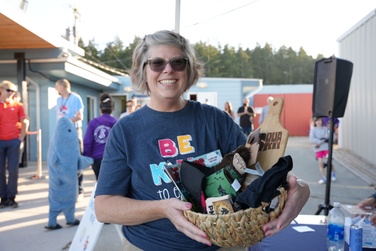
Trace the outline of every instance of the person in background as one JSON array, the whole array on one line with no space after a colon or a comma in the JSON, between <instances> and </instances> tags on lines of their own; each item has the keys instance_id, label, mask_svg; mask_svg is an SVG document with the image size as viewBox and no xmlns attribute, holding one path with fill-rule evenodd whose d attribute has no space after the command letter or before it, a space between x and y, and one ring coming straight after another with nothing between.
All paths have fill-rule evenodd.
<instances>
[{"instance_id":1,"label":"person in background","mask_svg":"<svg viewBox=\"0 0 376 251\"><path fill-rule=\"evenodd\" d=\"M137 104L135 110L137 110L143 107L142 106L141 104Z\"/></svg>"},{"instance_id":2,"label":"person in background","mask_svg":"<svg viewBox=\"0 0 376 251\"><path fill-rule=\"evenodd\" d=\"M252 108L252 107L249 106L249 100L248 98L244 98L243 101L243 106L239 107L236 115L240 117L240 121L239 123L243 131L243 132L247 137L252 131L252 125L254 116L254 112Z\"/></svg>"},{"instance_id":3,"label":"person in background","mask_svg":"<svg viewBox=\"0 0 376 251\"><path fill-rule=\"evenodd\" d=\"M100 106L99 104L101 114L99 117L95 118L89 122L84 138L84 146L83 155L93 158L94 160L92 167L96 177L96 180L98 180L99 172L103 156L104 149L110 133L110 131L113 126L118 120L110 114L113 112L113 102L109 94L103 92L100 96Z\"/></svg>"},{"instance_id":4,"label":"person in background","mask_svg":"<svg viewBox=\"0 0 376 251\"><path fill-rule=\"evenodd\" d=\"M59 79L55 84L55 88L60 96L57 100L56 110L58 119L64 116L72 120L74 124L77 131L79 142L79 147L81 154L83 149L83 139L82 126L84 106L81 98L78 94L71 91L71 86L70 82L66 79ZM78 174L77 172L78 180L78 190L79 196L78 194L77 200L79 201L83 200L84 196L83 178L83 174L82 170L78 169Z\"/></svg>"},{"instance_id":5,"label":"person in background","mask_svg":"<svg viewBox=\"0 0 376 251\"><path fill-rule=\"evenodd\" d=\"M135 102L132 100L128 100L126 103L126 112L122 113L119 118L120 119L130 114L135 111L136 107Z\"/></svg>"},{"instance_id":6,"label":"person in background","mask_svg":"<svg viewBox=\"0 0 376 251\"><path fill-rule=\"evenodd\" d=\"M17 208L19 204L15 201L18 185L18 169L19 163L20 145L23 141L26 135L27 119L22 103L13 100L13 95L17 90L17 86L9 81L5 80L0 83L0 199L1 197L0 208L8 206L12 208ZM7 181L6 169L8 169L8 179Z\"/></svg>"},{"instance_id":7,"label":"person in background","mask_svg":"<svg viewBox=\"0 0 376 251\"><path fill-rule=\"evenodd\" d=\"M319 170L322 177L319 181L318 183L321 184L325 184L326 182L326 173L324 167L326 167L324 162L324 158L326 158L328 154L329 150L329 146L328 142L329 138L328 129L324 126L323 125L323 119L321 118L313 118L314 125L312 126L310 131L309 136L310 141L314 144L314 150L316 157L317 161L318 159ZM336 176L334 166L332 166L331 180L336 182Z\"/></svg>"},{"instance_id":8,"label":"person in background","mask_svg":"<svg viewBox=\"0 0 376 251\"><path fill-rule=\"evenodd\" d=\"M359 202L357 205L358 206L361 208L366 209L376 209L376 192L369 197ZM374 214L370 217L371 224L374 226L376 226L376 213L372 213Z\"/></svg>"},{"instance_id":9,"label":"person in background","mask_svg":"<svg viewBox=\"0 0 376 251\"><path fill-rule=\"evenodd\" d=\"M270 102L271 102L275 99L271 96L269 96L266 100L266 105L263 107L258 121L259 125L261 125L267 115L269 107Z\"/></svg>"},{"instance_id":10,"label":"person in background","mask_svg":"<svg viewBox=\"0 0 376 251\"><path fill-rule=\"evenodd\" d=\"M333 139L333 144L338 144L338 134L339 122L340 122L338 118L334 118ZM330 131L330 128L331 118L327 117L323 117L323 126L326 126Z\"/></svg>"},{"instance_id":11,"label":"person in background","mask_svg":"<svg viewBox=\"0 0 376 251\"><path fill-rule=\"evenodd\" d=\"M163 171L165 163L173 164L214 151L219 149L223 155L246 143L246 137L239 126L230 117L217 107L182 98L184 94L202 77L204 71L203 64L196 56L193 46L180 34L166 30L147 35L140 41L134 50L130 75L135 89L150 96L148 103L135 112L119 120L113 127L105 149L95 195L95 213L99 221L123 225L122 232L127 239L122 250L219 250L208 239L206 233L190 222L184 217L183 210L191 210L192 204L181 200L173 183ZM266 236L275 234L290 224L293 219L297 216L309 197L309 186L292 175L289 179L288 198L281 216L265 225L263 229Z\"/></svg>"},{"instance_id":12,"label":"person in background","mask_svg":"<svg viewBox=\"0 0 376 251\"><path fill-rule=\"evenodd\" d=\"M235 119L235 115L231 102L227 101L226 103L225 101L224 110L233 120Z\"/></svg>"}]
</instances>

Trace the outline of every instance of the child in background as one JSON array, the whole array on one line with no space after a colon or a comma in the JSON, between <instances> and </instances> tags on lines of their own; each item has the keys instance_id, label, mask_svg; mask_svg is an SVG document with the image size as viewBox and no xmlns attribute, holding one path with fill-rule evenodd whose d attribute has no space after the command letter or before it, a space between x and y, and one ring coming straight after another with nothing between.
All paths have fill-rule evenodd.
<instances>
[{"instance_id":1,"label":"child in background","mask_svg":"<svg viewBox=\"0 0 376 251\"><path fill-rule=\"evenodd\" d=\"M319 166L319 170L322 177L319 181L318 183L321 184L325 184L326 182L326 175L324 162L324 158L326 158L328 154L329 150L329 146L328 142L329 138L329 132L327 128L323 126L323 119L321 118L313 118L314 124L310 131L309 137L311 142L314 144L314 150ZM332 166L331 180L336 182L336 177L334 167Z\"/></svg>"}]
</instances>

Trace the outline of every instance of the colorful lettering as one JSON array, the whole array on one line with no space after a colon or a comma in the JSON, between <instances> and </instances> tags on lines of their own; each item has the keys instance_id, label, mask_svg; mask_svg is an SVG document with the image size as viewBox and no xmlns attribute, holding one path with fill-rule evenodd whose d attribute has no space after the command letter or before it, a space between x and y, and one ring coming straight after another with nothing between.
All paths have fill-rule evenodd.
<instances>
[{"instance_id":1,"label":"colorful lettering","mask_svg":"<svg viewBox=\"0 0 376 251\"><path fill-rule=\"evenodd\" d=\"M164 158L173 157L177 156L178 152L178 150L176 146L175 142L169 139L163 139L158 141L159 149L162 157Z\"/></svg>"},{"instance_id":2,"label":"colorful lettering","mask_svg":"<svg viewBox=\"0 0 376 251\"><path fill-rule=\"evenodd\" d=\"M192 153L196 150L195 149L192 145L191 147L190 141L192 141L192 139L190 135L182 135L184 136L179 136L177 137L178 143L180 154L185 154Z\"/></svg>"},{"instance_id":3,"label":"colorful lettering","mask_svg":"<svg viewBox=\"0 0 376 251\"><path fill-rule=\"evenodd\" d=\"M164 168L165 162L160 162L159 165L155 164L151 164L150 167L152 178L155 185L158 186L162 184L162 180L166 183L170 183L171 181L167 174L165 173Z\"/></svg>"}]
</instances>

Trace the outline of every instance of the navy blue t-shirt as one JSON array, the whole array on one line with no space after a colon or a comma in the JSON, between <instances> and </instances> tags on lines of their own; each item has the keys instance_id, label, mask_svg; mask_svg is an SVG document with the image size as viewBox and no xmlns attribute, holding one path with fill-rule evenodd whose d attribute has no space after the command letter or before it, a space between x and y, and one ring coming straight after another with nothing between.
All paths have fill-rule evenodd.
<instances>
[{"instance_id":1,"label":"navy blue t-shirt","mask_svg":"<svg viewBox=\"0 0 376 251\"><path fill-rule=\"evenodd\" d=\"M146 106L119 120L112 129L106 146L96 190L96 195L121 195L140 200L160 200L180 197L172 182L163 170L163 166L167 162L174 164L181 160L186 160L191 157L196 157L219 149L224 156L246 142L246 137L242 132L240 127L226 113L215 107L190 100L184 109L174 112L160 112L153 110ZM209 247L193 240L177 230L173 224L167 219L162 219L135 226L123 226L123 232L126 238L134 245L144 250L217 250L215 246Z\"/></svg>"}]
</instances>

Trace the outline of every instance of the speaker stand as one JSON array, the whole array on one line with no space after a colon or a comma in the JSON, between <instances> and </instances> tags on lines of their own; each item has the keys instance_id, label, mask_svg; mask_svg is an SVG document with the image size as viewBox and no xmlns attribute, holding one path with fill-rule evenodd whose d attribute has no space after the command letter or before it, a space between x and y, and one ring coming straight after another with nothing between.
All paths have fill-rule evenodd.
<instances>
[{"instance_id":1,"label":"speaker stand","mask_svg":"<svg viewBox=\"0 0 376 251\"><path fill-rule=\"evenodd\" d=\"M330 117L330 132L329 130L330 135L328 144L329 144L328 158L326 170L327 171L326 176L326 185L325 196L325 200L324 204L320 204L317 211L316 211L315 215L319 215L324 209L325 216L328 216L329 212L333 207L330 203L330 197L331 183L332 163L333 143L334 123L335 119L331 116Z\"/></svg>"}]
</instances>

